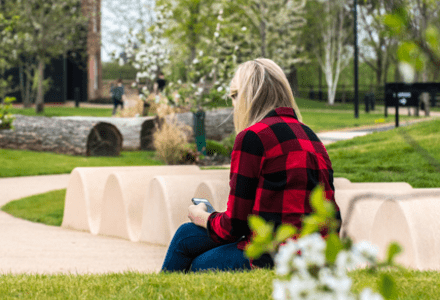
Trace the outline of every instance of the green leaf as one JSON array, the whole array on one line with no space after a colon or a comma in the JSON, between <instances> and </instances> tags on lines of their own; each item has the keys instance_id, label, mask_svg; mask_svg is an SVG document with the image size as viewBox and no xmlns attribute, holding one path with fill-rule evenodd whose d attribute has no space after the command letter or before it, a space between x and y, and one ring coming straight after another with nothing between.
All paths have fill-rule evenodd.
<instances>
[{"instance_id":1,"label":"green leaf","mask_svg":"<svg viewBox=\"0 0 440 300\"><path fill-rule=\"evenodd\" d=\"M275 241L279 242L280 243L291 237L296 234L296 228L293 226L288 224L284 224L280 226L279 226L276 232Z\"/></svg>"},{"instance_id":2,"label":"green leaf","mask_svg":"<svg viewBox=\"0 0 440 300\"><path fill-rule=\"evenodd\" d=\"M322 225L325 220L325 218L320 217L317 215L312 215L305 218L304 217L303 223L303 227L301 231L301 236L305 236L320 231L320 225L321 223Z\"/></svg>"},{"instance_id":3,"label":"green leaf","mask_svg":"<svg viewBox=\"0 0 440 300\"><path fill-rule=\"evenodd\" d=\"M401 246L397 243L394 242L389 245L387 253L387 261L389 265L393 264L393 259L394 261L395 256L402 252L402 250Z\"/></svg>"},{"instance_id":4,"label":"green leaf","mask_svg":"<svg viewBox=\"0 0 440 300\"><path fill-rule=\"evenodd\" d=\"M263 246L261 244L257 244L253 242L249 244L248 245L245 250L245 253L248 258L253 259L259 258L265 251Z\"/></svg>"},{"instance_id":5,"label":"green leaf","mask_svg":"<svg viewBox=\"0 0 440 300\"><path fill-rule=\"evenodd\" d=\"M397 52L398 58L401 61L409 62L410 63L414 61L416 55L418 55L418 49L417 45L413 42L403 42L399 47Z\"/></svg>"},{"instance_id":6,"label":"green leaf","mask_svg":"<svg viewBox=\"0 0 440 300\"><path fill-rule=\"evenodd\" d=\"M257 243L262 243L260 244L268 243L272 241L273 233L273 224L269 223L266 222L263 218L259 216L251 215L249 218L249 226L255 233L254 238L253 240Z\"/></svg>"},{"instance_id":7,"label":"green leaf","mask_svg":"<svg viewBox=\"0 0 440 300\"><path fill-rule=\"evenodd\" d=\"M379 285L379 291L382 296L386 299L392 299L397 297L397 291L396 284L393 278L388 274L381 274L381 277Z\"/></svg>"},{"instance_id":8,"label":"green leaf","mask_svg":"<svg viewBox=\"0 0 440 300\"><path fill-rule=\"evenodd\" d=\"M400 35L402 32L405 26L404 20L398 15L394 14L388 14L383 17L383 22L393 34L398 35Z\"/></svg>"},{"instance_id":9,"label":"green leaf","mask_svg":"<svg viewBox=\"0 0 440 300\"><path fill-rule=\"evenodd\" d=\"M310 198L310 202L316 214L323 216L326 215L326 210L324 204L325 199L324 194L323 186L319 185L312 191Z\"/></svg>"},{"instance_id":10,"label":"green leaf","mask_svg":"<svg viewBox=\"0 0 440 300\"><path fill-rule=\"evenodd\" d=\"M435 52L439 53L439 46L440 36L439 32L437 28L433 26L431 26L425 31L426 40L430 48Z\"/></svg>"},{"instance_id":11,"label":"green leaf","mask_svg":"<svg viewBox=\"0 0 440 300\"><path fill-rule=\"evenodd\" d=\"M326 250L325 254L326 256L326 261L331 264L335 262L337 255L344 247L337 234L332 233L327 237L326 246Z\"/></svg>"}]
</instances>

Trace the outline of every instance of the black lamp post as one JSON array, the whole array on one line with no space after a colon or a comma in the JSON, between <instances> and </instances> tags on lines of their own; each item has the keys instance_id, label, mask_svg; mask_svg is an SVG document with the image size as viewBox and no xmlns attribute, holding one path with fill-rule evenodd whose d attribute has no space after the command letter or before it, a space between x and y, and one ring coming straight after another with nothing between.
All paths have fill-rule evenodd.
<instances>
[{"instance_id":1,"label":"black lamp post","mask_svg":"<svg viewBox=\"0 0 440 300\"><path fill-rule=\"evenodd\" d=\"M359 97L358 90L359 86L358 79L358 44L357 23L357 0L354 0L354 7L353 11L354 15L354 111L355 109L354 116L355 118L359 118Z\"/></svg>"}]
</instances>

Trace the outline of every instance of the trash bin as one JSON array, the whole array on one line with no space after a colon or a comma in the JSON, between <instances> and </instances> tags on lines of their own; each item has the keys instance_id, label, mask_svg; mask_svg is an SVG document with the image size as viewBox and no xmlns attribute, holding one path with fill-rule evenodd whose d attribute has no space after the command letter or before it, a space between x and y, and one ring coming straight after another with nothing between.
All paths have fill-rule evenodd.
<instances>
[{"instance_id":1,"label":"trash bin","mask_svg":"<svg viewBox=\"0 0 440 300\"><path fill-rule=\"evenodd\" d=\"M195 113L193 113L193 122L194 120L193 127L195 140L197 148L197 151L201 152L202 154L206 156L206 144L205 123L205 112L201 110L200 110Z\"/></svg>"}]
</instances>

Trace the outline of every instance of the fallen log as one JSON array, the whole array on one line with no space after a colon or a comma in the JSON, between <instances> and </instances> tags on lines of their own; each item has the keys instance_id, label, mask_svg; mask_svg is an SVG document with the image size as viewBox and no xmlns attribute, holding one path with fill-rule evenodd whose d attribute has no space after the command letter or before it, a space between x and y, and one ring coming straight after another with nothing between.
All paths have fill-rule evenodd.
<instances>
[{"instance_id":1,"label":"fallen log","mask_svg":"<svg viewBox=\"0 0 440 300\"><path fill-rule=\"evenodd\" d=\"M47 151L61 154L94 156L118 156L122 148L122 136L120 132L114 125L104 122L84 120L71 120L58 118L40 117L35 117L16 115L16 119L13 124L15 129L0 130L0 148L15 149L23 149L37 151Z\"/></svg>"}]
</instances>

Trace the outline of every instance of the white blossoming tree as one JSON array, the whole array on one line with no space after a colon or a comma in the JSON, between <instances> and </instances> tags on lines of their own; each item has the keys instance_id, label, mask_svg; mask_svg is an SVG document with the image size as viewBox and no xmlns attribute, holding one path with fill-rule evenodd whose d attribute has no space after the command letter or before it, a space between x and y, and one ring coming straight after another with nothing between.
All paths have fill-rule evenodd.
<instances>
[{"instance_id":1,"label":"white blossoming tree","mask_svg":"<svg viewBox=\"0 0 440 300\"><path fill-rule=\"evenodd\" d=\"M353 1L345 0L333 1L313 0L308 2L307 7L307 25L303 33L307 38L305 41L309 50L317 60L324 74L326 83L328 88L328 104L333 105L335 101L335 97L340 74L347 65L352 57L352 47L349 43L349 39L352 31L348 28L351 11L350 6Z\"/></svg>"}]
</instances>

